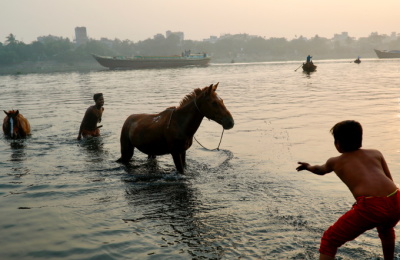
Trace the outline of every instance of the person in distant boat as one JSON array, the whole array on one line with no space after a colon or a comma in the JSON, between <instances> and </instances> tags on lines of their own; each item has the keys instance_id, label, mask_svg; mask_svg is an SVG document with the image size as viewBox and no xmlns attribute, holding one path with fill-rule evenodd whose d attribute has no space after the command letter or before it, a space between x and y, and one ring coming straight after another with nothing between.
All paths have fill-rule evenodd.
<instances>
[{"instance_id":1,"label":"person in distant boat","mask_svg":"<svg viewBox=\"0 0 400 260\"><path fill-rule=\"evenodd\" d=\"M91 136L95 137L100 135L100 131L99 128L103 126L96 126L98 125L96 124L101 122L102 116L104 110L103 105L104 105L104 101L103 94L101 93L97 93L93 95L94 102L95 100L95 105L91 106L87 109L80 126L78 135L77 139L80 141L81 137L86 137Z\"/></svg>"},{"instance_id":2,"label":"person in distant boat","mask_svg":"<svg viewBox=\"0 0 400 260\"><path fill-rule=\"evenodd\" d=\"M395 241L395 232L394 228L400 219L400 193L399 189L393 181L392 177L386 162L381 152L374 149L361 149L362 143L362 127L359 122L351 120L347 120L338 123L330 130L334 138L334 144L337 150L342 155L328 159L326 163L322 165L311 165L305 162L298 162L297 171L306 170L318 175L324 175L334 171L337 175L347 186L356 200L356 202L349 211L342 216L331 226L323 233L319 250L320 254L320 259L334 259L338 249L342 245L347 242L353 240L366 231L371 229L376 228L382 245L384 260L394 259Z\"/></svg>"},{"instance_id":3,"label":"person in distant boat","mask_svg":"<svg viewBox=\"0 0 400 260\"><path fill-rule=\"evenodd\" d=\"M313 62L311 61L312 57L313 56L308 55L306 59L306 63L308 63Z\"/></svg>"}]
</instances>

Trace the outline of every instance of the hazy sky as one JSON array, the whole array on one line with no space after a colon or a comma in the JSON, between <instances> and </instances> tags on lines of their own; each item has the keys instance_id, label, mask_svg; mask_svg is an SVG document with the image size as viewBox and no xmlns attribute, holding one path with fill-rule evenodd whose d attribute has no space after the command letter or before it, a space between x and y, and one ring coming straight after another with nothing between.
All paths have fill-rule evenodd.
<instances>
[{"instance_id":1,"label":"hazy sky","mask_svg":"<svg viewBox=\"0 0 400 260\"><path fill-rule=\"evenodd\" d=\"M233 34L244 33L266 37L284 37L290 40L298 36L312 37L317 34L322 37L332 38L335 33L348 32L350 36L358 38L368 36L372 32L383 34L400 33L400 0L394 0L244 0L111 0L0 0L0 42L4 42L9 34L13 33L17 39L29 44L39 36L55 35L74 39L74 28L78 26L85 26L89 37L96 39L103 37L123 40L128 39L135 42L151 38L158 33L165 34L167 30L184 32L185 39L200 40L207 38L211 35Z\"/></svg>"}]
</instances>

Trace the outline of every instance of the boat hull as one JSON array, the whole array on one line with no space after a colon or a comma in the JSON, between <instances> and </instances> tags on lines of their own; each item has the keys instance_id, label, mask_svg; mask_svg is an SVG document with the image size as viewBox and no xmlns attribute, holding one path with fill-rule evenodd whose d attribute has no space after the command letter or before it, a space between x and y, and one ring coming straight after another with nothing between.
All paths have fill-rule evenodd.
<instances>
[{"instance_id":1,"label":"boat hull","mask_svg":"<svg viewBox=\"0 0 400 260\"><path fill-rule=\"evenodd\" d=\"M317 66L310 62L311 63L303 63L302 67L304 72L314 72L316 70Z\"/></svg>"},{"instance_id":2,"label":"boat hull","mask_svg":"<svg viewBox=\"0 0 400 260\"><path fill-rule=\"evenodd\" d=\"M190 66L207 66L210 61L210 57L198 57L200 56L192 57L171 56L163 57L137 57L133 58L115 57L108 57L100 56L92 54L99 64L105 67L112 69L133 69L156 68L168 68Z\"/></svg>"},{"instance_id":3,"label":"boat hull","mask_svg":"<svg viewBox=\"0 0 400 260\"><path fill-rule=\"evenodd\" d=\"M377 54L378 58L400 58L400 51L394 51L396 50L390 51L382 51L374 49L375 53Z\"/></svg>"}]
</instances>

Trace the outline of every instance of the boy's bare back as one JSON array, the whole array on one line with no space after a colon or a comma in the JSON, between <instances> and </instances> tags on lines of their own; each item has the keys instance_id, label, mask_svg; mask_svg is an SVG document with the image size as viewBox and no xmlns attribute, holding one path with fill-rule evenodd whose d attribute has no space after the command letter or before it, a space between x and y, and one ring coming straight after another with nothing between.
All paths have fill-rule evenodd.
<instances>
[{"instance_id":1,"label":"boy's bare back","mask_svg":"<svg viewBox=\"0 0 400 260\"><path fill-rule=\"evenodd\" d=\"M341 180L345 183L352 193L355 198L361 196L373 196L382 197L388 195L397 189L397 188L392 179L392 177L382 153L377 150L371 149L357 149L359 150L344 153L339 156L330 158L326 164L326 168L334 171Z\"/></svg>"}]
</instances>

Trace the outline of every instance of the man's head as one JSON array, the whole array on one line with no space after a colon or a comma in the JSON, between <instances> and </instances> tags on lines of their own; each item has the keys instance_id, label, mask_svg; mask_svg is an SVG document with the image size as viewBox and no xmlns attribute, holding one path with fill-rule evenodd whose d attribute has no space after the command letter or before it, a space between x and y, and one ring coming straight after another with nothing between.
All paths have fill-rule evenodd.
<instances>
[{"instance_id":1,"label":"man's head","mask_svg":"<svg viewBox=\"0 0 400 260\"><path fill-rule=\"evenodd\" d=\"M361 124L359 122L352 120L345 120L334 125L331 130L332 135L334 136L335 144L340 147L340 152L349 152L357 150L362 147L362 138L363 132Z\"/></svg>"},{"instance_id":2,"label":"man's head","mask_svg":"<svg viewBox=\"0 0 400 260\"><path fill-rule=\"evenodd\" d=\"M94 94L93 98L95 102L100 98L104 96L103 95L102 93L98 93Z\"/></svg>"}]
</instances>

